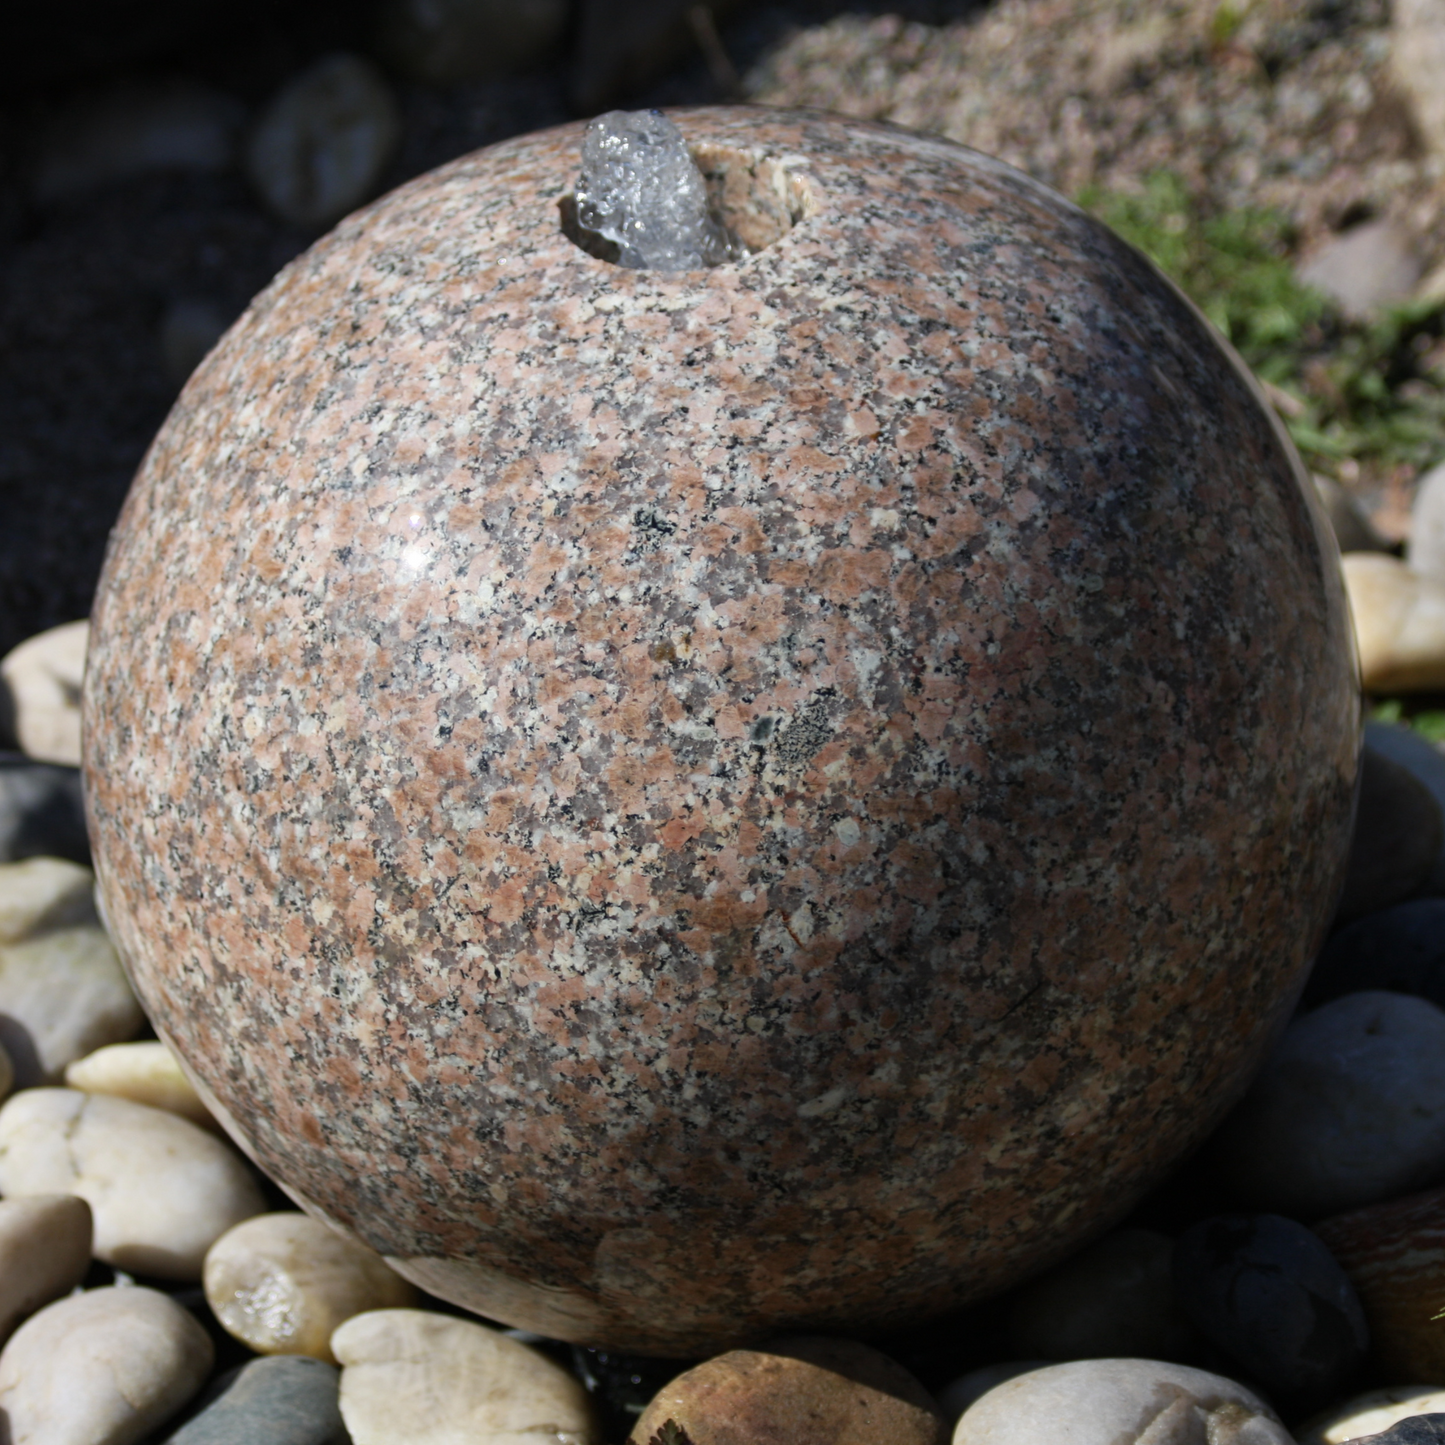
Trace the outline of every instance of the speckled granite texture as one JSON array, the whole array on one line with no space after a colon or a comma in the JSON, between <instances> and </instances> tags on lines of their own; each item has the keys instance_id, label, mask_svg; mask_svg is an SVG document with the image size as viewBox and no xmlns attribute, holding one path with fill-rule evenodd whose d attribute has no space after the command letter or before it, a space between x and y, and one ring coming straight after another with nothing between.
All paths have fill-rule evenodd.
<instances>
[{"instance_id":1,"label":"speckled granite texture","mask_svg":"<svg viewBox=\"0 0 1445 1445\"><path fill-rule=\"evenodd\" d=\"M626 271L585 254L560 231L581 128L538 134L459 160L352 217L279 276L194 377L147 458L115 535L98 598L86 695L88 803L104 901L143 1000L262 1166L426 1287L490 1316L559 1336L655 1353L698 1354L777 1330L886 1327L1000 1288L1114 1218L1220 1115L1288 1009L1330 911L1346 846L1359 744L1354 665L1333 543L1271 418L1193 313L1147 264L1067 204L1007 168L947 143L813 114L720 109L677 114L752 240L786 232L746 261L687 275Z\"/></svg>"}]
</instances>

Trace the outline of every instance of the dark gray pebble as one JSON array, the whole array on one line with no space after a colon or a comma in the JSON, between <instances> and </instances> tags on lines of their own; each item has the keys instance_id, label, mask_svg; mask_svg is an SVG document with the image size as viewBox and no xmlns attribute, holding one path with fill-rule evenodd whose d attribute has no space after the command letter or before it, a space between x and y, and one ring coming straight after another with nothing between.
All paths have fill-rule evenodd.
<instances>
[{"instance_id":1,"label":"dark gray pebble","mask_svg":"<svg viewBox=\"0 0 1445 1445\"><path fill-rule=\"evenodd\" d=\"M17 753L0 753L0 863L38 856L61 857L89 866L91 860L82 807L80 773L76 768L34 761Z\"/></svg>"},{"instance_id":2,"label":"dark gray pebble","mask_svg":"<svg viewBox=\"0 0 1445 1445\"><path fill-rule=\"evenodd\" d=\"M1353 840L1343 890L1337 907L1336 924L1343 924L1365 914L1400 903L1425 882L1441 852L1445 831L1441 808L1424 784L1405 768L1366 745L1362 754L1360 791Z\"/></svg>"},{"instance_id":3,"label":"dark gray pebble","mask_svg":"<svg viewBox=\"0 0 1445 1445\"><path fill-rule=\"evenodd\" d=\"M1321 952L1304 993L1302 1007L1311 1008L1348 993L1367 990L1385 990L1416 995L1445 1008L1445 897L1410 901L1364 916L1333 934Z\"/></svg>"},{"instance_id":4,"label":"dark gray pebble","mask_svg":"<svg viewBox=\"0 0 1445 1445\"><path fill-rule=\"evenodd\" d=\"M1175 1242L1174 1274L1179 1306L1200 1332L1287 1408L1311 1408L1343 1393L1369 1347L1363 1309L1346 1275L1322 1241L1304 1225L1278 1215L1241 1213L1216 1216L1192 1227Z\"/></svg>"},{"instance_id":5,"label":"dark gray pebble","mask_svg":"<svg viewBox=\"0 0 1445 1445\"><path fill-rule=\"evenodd\" d=\"M1385 1431L1353 1441L1350 1445L1445 1445L1445 1414L1435 1413L1405 1418L1397 1422Z\"/></svg>"},{"instance_id":6,"label":"dark gray pebble","mask_svg":"<svg viewBox=\"0 0 1445 1445\"><path fill-rule=\"evenodd\" d=\"M351 1445L338 1408L339 1371L322 1361L300 1356L274 1356L254 1360L237 1371L229 1383L207 1406L167 1439L165 1445L293 1445Z\"/></svg>"}]
</instances>

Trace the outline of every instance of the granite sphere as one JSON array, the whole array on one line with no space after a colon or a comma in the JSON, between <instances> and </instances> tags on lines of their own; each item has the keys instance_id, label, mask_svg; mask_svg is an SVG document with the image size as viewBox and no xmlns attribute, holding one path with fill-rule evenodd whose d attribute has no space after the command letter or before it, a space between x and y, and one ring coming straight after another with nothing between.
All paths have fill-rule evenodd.
<instances>
[{"instance_id":1,"label":"granite sphere","mask_svg":"<svg viewBox=\"0 0 1445 1445\"><path fill-rule=\"evenodd\" d=\"M278 276L192 377L142 466L112 541L95 609L85 700L87 795L101 897L141 999L239 1142L305 1206L389 1257L410 1280L484 1315L565 1339L685 1357L790 1331L880 1330L1000 1289L1115 1219L1221 1116L1289 1010L1331 911L1347 844L1360 741L1355 665L1334 544L1295 455L1238 362L1151 264L1065 201L1002 164L943 141L836 117L738 108L676 112L725 217L755 254L707 271L626 271L581 246L571 205L581 127L529 136L456 160L351 217Z\"/></svg>"}]
</instances>

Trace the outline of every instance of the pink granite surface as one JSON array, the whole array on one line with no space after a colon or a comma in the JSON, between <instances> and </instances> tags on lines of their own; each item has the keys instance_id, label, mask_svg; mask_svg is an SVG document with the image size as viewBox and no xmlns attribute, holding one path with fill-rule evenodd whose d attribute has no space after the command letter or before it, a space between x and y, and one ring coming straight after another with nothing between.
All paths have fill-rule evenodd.
<instances>
[{"instance_id":1,"label":"pink granite surface","mask_svg":"<svg viewBox=\"0 0 1445 1445\"><path fill-rule=\"evenodd\" d=\"M1360 733L1353 655L1332 540L1272 419L1197 318L1147 264L1080 213L1005 167L950 144L827 116L731 109L676 114L740 197L761 185L782 237L745 261L694 274L625 271L583 253L558 228L579 155L580 127L519 139L448 165L349 219L279 276L195 375L147 457L114 538L95 610L85 701L88 800L102 895L141 998L254 1157L303 1201L395 1260L418 1283L490 1316L570 1339L686 1356L789 1328L854 1330L914 1320L1005 1285L1113 1219L1221 1114L1287 1009L1329 914L1347 843Z\"/></svg>"}]
</instances>

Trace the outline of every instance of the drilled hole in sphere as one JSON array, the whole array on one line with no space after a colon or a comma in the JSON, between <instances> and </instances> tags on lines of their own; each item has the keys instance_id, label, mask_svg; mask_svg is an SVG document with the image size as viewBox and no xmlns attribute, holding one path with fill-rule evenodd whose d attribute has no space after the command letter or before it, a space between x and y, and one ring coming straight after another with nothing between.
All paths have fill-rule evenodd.
<instances>
[{"instance_id":1,"label":"drilled hole in sphere","mask_svg":"<svg viewBox=\"0 0 1445 1445\"><path fill-rule=\"evenodd\" d=\"M775 243L818 208L812 186L804 178L792 173L778 159L730 146L705 143L687 147L687 153L700 176L705 193L707 214L726 242L711 258L700 248L701 265L720 265L741 259ZM559 200L560 227L569 240L593 258L634 269L695 269L689 266L640 266L635 254L624 263L622 243L582 224L577 193L570 193Z\"/></svg>"}]
</instances>

